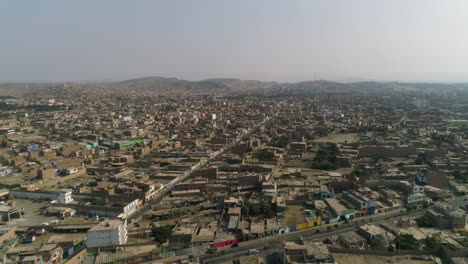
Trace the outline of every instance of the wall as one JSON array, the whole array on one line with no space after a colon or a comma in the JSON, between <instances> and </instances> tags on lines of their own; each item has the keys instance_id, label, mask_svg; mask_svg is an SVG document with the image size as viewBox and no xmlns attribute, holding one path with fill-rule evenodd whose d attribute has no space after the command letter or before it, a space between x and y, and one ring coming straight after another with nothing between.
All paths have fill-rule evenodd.
<instances>
[{"instance_id":1,"label":"wall","mask_svg":"<svg viewBox=\"0 0 468 264\"><path fill-rule=\"evenodd\" d=\"M12 194L15 198L30 199L46 199L53 200L57 199L58 195L58 193L52 192L38 192L26 191L14 190L10 190L10 194Z\"/></svg>"}]
</instances>

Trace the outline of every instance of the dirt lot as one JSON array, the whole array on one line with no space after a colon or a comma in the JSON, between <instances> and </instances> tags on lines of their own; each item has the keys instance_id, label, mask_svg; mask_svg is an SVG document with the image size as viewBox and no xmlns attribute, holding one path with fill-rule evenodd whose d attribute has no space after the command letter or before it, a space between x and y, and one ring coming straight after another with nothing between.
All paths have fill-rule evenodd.
<instances>
[{"instance_id":1,"label":"dirt lot","mask_svg":"<svg viewBox=\"0 0 468 264\"><path fill-rule=\"evenodd\" d=\"M430 256L381 256L363 255L341 254L333 254L333 255L337 264L379 264L383 263L394 264L436 264L435 260L430 260ZM419 258L424 258L429 260L422 260Z\"/></svg>"},{"instance_id":2,"label":"dirt lot","mask_svg":"<svg viewBox=\"0 0 468 264\"><path fill-rule=\"evenodd\" d=\"M24 214L22 218L16 218L12 219L11 223L20 226L30 226L37 225L43 223L48 223L53 220L58 220L58 218L53 216L46 216L40 214L41 208L44 207L50 206L50 203L46 202L34 202L33 200L19 199L14 199L15 203L15 207L24 208Z\"/></svg>"},{"instance_id":3,"label":"dirt lot","mask_svg":"<svg viewBox=\"0 0 468 264\"><path fill-rule=\"evenodd\" d=\"M305 222L304 212L302 211L304 210L303 207L299 206L288 206L286 207L286 211L285 220L287 225L290 226L300 224Z\"/></svg>"},{"instance_id":4,"label":"dirt lot","mask_svg":"<svg viewBox=\"0 0 468 264\"><path fill-rule=\"evenodd\" d=\"M313 142L322 143L326 142L335 143L346 143L344 142L351 143L356 142L358 139L359 138L357 133L350 133L346 134L336 133L332 133L324 137L320 137L313 140Z\"/></svg>"}]
</instances>

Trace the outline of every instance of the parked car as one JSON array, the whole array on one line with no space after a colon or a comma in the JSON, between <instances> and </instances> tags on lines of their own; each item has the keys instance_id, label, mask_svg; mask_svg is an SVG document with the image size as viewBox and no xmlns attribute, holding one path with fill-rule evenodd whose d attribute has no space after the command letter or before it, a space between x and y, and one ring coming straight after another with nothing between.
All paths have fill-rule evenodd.
<instances>
[{"instance_id":1,"label":"parked car","mask_svg":"<svg viewBox=\"0 0 468 264\"><path fill-rule=\"evenodd\" d=\"M36 237L34 236L28 236L24 238L19 242L24 243L31 243L35 241Z\"/></svg>"},{"instance_id":2,"label":"parked car","mask_svg":"<svg viewBox=\"0 0 468 264\"><path fill-rule=\"evenodd\" d=\"M248 252L249 255L256 255L260 253L258 249L250 249Z\"/></svg>"},{"instance_id":3,"label":"parked car","mask_svg":"<svg viewBox=\"0 0 468 264\"><path fill-rule=\"evenodd\" d=\"M213 254L218 250L215 248L209 248L206 252L206 253Z\"/></svg>"}]
</instances>

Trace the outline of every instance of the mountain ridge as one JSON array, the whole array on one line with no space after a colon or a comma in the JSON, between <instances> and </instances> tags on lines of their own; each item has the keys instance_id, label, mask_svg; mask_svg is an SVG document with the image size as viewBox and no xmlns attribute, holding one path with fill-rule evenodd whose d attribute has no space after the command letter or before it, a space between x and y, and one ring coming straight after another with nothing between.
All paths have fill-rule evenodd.
<instances>
[{"instance_id":1,"label":"mountain ridge","mask_svg":"<svg viewBox=\"0 0 468 264\"><path fill-rule=\"evenodd\" d=\"M418 83L396 82L379 82L375 81L353 82L348 83L325 80L304 81L292 83L285 82L283 83L271 81L245 80L234 78L213 78L195 81L191 81L172 77L146 76L147 77L136 78L112 82L98 82L94 83L74 82L58 82L36 83L31 82L17 83L12 82L0 84L0 95L4 95L20 97L32 97L37 96L42 97L57 93L68 94L79 97L82 92L93 93L94 88L99 88L99 92L118 95L135 94L172 95L188 95L211 94L230 95L234 94L275 93L286 93L297 94L313 92L329 92L333 93L346 92L368 93L383 92L413 92L420 91L429 92L443 89L450 90L468 90L468 83L457 83L453 84L441 83Z\"/></svg>"}]
</instances>

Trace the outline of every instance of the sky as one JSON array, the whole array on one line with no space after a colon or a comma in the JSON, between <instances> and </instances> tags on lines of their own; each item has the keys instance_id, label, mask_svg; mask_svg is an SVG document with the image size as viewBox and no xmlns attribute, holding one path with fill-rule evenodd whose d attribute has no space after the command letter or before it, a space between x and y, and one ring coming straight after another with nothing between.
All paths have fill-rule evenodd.
<instances>
[{"instance_id":1,"label":"sky","mask_svg":"<svg viewBox=\"0 0 468 264\"><path fill-rule=\"evenodd\" d=\"M383 81L438 82L468 82L468 0L391 0L387 1L367 0L198 0L194 1L170 0L164 1L150 0L146 1L94 0L66 1L61 0L17 1L0 0L0 82L99 81L113 81L150 76L173 77L190 80L213 78L234 78L284 82L325 79L345 82L370 80Z\"/></svg>"}]
</instances>

